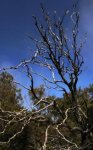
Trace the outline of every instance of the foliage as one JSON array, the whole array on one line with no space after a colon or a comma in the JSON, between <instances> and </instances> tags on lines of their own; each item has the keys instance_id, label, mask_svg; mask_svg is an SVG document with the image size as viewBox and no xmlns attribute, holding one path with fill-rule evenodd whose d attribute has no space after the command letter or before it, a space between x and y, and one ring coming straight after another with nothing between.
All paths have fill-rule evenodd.
<instances>
[{"instance_id":1,"label":"foliage","mask_svg":"<svg viewBox=\"0 0 93 150\"><path fill-rule=\"evenodd\" d=\"M22 100L21 90L17 88L14 82L14 79L12 75L7 72L2 72L0 75L0 133L1 131L0 136L1 141L7 141L9 137L13 135L16 131L18 131L19 124L17 122L16 126L14 123L9 123L9 126L7 121L8 117L10 118L13 119L11 115L11 112L17 112L22 109L22 108L21 104ZM7 148L11 149L13 147L9 148L9 144L7 144L7 146L0 146L0 149L4 149L5 150ZM3 132L5 127L6 127L6 128L5 132ZM9 117L8 115L9 111L10 112ZM12 144L15 145L12 143L10 144L12 147ZM18 144L18 139L17 142Z\"/></svg>"},{"instance_id":2,"label":"foliage","mask_svg":"<svg viewBox=\"0 0 93 150\"><path fill-rule=\"evenodd\" d=\"M13 76L6 72L2 72L0 75L0 104L2 109L7 110L14 111L19 110L20 106L21 107L20 105L22 101L21 90L19 89L17 89L16 84L15 86Z\"/></svg>"}]
</instances>

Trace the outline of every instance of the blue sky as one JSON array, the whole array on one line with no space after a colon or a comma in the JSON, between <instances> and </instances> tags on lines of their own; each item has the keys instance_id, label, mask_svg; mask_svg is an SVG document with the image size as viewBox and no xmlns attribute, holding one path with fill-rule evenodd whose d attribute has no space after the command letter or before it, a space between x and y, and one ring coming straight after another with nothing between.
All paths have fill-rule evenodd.
<instances>
[{"instance_id":1,"label":"blue sky","mask_svg":"<svg viewBox=\"0 0 93 150\"><path fill-rule=\"evenodd\" d=\"M72 5L75 0L0 0L0 68L4 66L4 67L18 64L19 62L25 58L28 58L30 54L30 48L33 48L33 43L27 38L26 34L32 34L35 36L36 34L33 22L32 15L34 14L40 18L41 18L40 5L42 1L44 5L51 13L55 10L56 10L58 15L61 17L65 9L71 9ZM84 57L85 63L83 67L83 72L81 76L80 75L79 86L80 86L84 87L91 83L93 83L93 0L81 0L78 5L80 13L81 20L80 23L80 27L81 33L87 33L87 39L82 52ZM28 86L29 82L25 77L26 77L22 72L18 71L17 72L11 71L11 72L15 77L15 79ZM36 84L39 85L40 83L39 77Z\"/></svg>"}]
</instances>

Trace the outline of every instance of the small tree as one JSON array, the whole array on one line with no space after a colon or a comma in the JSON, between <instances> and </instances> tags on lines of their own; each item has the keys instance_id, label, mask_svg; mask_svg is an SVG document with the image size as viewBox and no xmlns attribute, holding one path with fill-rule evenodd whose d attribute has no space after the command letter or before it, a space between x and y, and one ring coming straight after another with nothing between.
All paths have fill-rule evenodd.
<instances>
[{"instance_id":1,"label":"small tree","mask_svg":"<svg viewBox=\"0 0 93 150\"><path fill-rule=\"evenodd\" d=\"M19 88L18 90L14 82L13 76L6 72L2 72L0 75L0 102L1 108L8 111L8 110L11 111L15 111L21 108L21 104L22 100L21 91Z\"/></svg>"}]
</instances>

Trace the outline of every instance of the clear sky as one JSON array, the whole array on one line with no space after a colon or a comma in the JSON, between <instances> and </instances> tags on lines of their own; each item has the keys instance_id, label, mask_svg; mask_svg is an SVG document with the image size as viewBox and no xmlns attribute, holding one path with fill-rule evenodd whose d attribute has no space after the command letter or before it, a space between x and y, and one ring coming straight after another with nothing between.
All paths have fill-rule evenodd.
<instances>
[{"instance_id":1,"label":"clear sky","mask_svg":"<svg viewBox=\"0 0 93 150\"><path fill-rule=\"evenodd\" d=\"M27 58L30 54L30 48L33 48L33 44L31 42L27 37L26 34L30 34L30 33L34 35L36 34L33 22L32 15L34 14L40 18L41 16L40 7L40 3L43 2L44 6L52 13L55 9L60 17L63 13L65 9L71 9L73 4L75 0L0 0L0 69L3 65L4 67L12 65L12 66L18 64L22 59ZM84 57L85 63L84 68L83 66L84 73L80 76L79 85L83 87L87 86L89 83L93 83L93 0L80 0L78 5L81 17L80 26L81 33L87 33L87 40L85 44L82 52ZM27 82L23 74L19 72L15 73L12 70L13 75L15 75L17 80L24 83L26 86ZM40 84L40 81L38 79L37 84Z\"/></svg>"}]
</instances>

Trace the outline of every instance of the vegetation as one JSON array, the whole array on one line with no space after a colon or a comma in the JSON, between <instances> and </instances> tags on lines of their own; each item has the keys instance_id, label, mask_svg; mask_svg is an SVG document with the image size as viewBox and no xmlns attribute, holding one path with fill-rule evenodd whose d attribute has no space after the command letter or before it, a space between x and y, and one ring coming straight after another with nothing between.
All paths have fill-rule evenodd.
<instances>
[{"instance_id":1,"label":"vegetation","mask_svg":"<svg viewBox=\"0 0 93 150\"><path fill-rule=\"evenodd\" d=\"M13 76L6 72L2 72L0 75L0 104L3 110L11 111L15 111L20 109L21 107L20 105L22 101L21 90L16 88L16 84L12 81L14 81Z\"/></svg>"}]
</instances>

